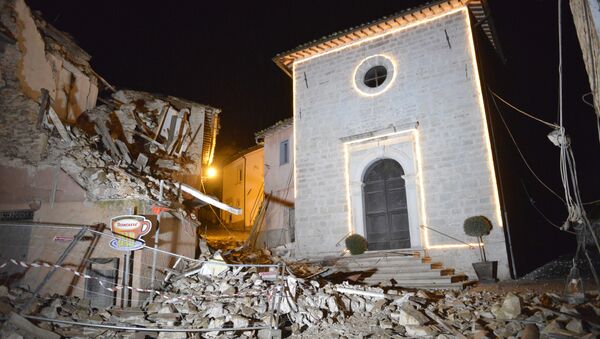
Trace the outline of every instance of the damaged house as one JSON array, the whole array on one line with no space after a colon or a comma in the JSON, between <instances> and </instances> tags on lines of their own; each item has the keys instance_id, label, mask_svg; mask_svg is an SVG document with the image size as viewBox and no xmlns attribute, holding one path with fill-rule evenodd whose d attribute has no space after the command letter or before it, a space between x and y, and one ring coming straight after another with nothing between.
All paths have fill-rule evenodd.
<instances>
[{"instance_id":1,"label":"damaged house","mask_svg":"<svg viewBox=\"0 0 600 339\"><path fill-rule=\"evenodd\" d=\"M108 225L114 216L136 214L145 215L155 224L160 220L159 249L194 258L198 248L196 210L206 202L219 203L198 191L202 170L212 163L219 126L219 109L178 98L127 90L117 91L91 69L89 55L74 43L71 37L55 28L29 9L23 0L0 1L0 123L3 127L0 131L0 221L27 221L61 224L60 228L14 227L3 226L1 230L0 256L4 259L56 261L58 256L80 228L68 225ZM123 253L109 248L106 241L95 242L91 237L84 237L73 249L73 257L91 262L97 259L119 268L118 276L110 277L116 281L123 276ZM83 295L88 293L83 280L70 284L55 277L50 293ZM42 280L41 272L14 268L0 278L10 278L13 273L22 272L21 285L31 285ZM149 263L148 254L141 253L132 259L132 270L139 279L147 274ZM166 267L172 265L170 258L159 259L159 265ZM154 230L145 239L150 246L154 246ZM98 98L99 93L106 93L103 100Z\"/></svg>"},{"instance_id":2,"label":"damaged house","mask_svg":"<svg viewBox=\"0 0 600 339\"><path fill-rule=\"evenodd\" d=\"M264 191L270 195L269 203L262 226L259 232L257 243L264 244L268 247L276 247L295 242L294 217L293 157L293 132L292 119L285 119L255 134L256 143L264 147Z\"/></svg>"},{"instance_id":3,"label":"damaged house","mask_svg":"<svg viewBox=\"0 0 600 339\"><path fill-rule=\"evenodd\" d=\"M481 29L492 48L499 48L487 15L484 1L451 0L434 2L314 41L274 57L275 63L293 79L293 147L296 256L320 258L344 251L343 239L354 232L368 239L370 253L383 256L390 251L417 251L473 277L471 263L480 261L476 240L464 235L463 222L468 217L482 214L492 221L494 228L484 242L489 260L498 260L498 278L509 279L509 255L483 98L473 36L476 29Z\"/></svg>"}]
</instances>

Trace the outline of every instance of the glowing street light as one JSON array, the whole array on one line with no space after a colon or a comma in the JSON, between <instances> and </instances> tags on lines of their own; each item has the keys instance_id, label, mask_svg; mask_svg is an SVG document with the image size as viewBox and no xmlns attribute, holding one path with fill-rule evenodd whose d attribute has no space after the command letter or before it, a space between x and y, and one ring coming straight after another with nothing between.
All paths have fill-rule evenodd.
<instances>
[{"instance_id":1,"label":"glowing street light","mask_svg":"<svg viewBox=\"0 0 600 339\"><path fill-rule=\"evenodd\" d=\"M213 167L209 167L206 172L206 177L209 178L213 178L217 176L217 170Z\"/></svg>"}]
</instances>

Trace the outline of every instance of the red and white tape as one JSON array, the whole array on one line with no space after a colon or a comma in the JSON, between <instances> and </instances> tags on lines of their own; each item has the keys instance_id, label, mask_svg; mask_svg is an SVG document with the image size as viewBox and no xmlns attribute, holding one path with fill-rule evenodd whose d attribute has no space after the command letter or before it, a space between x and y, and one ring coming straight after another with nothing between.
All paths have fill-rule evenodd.
<instances>
[{"instance_id":1,"label":"red and white tape","mask_svg":"<svg viewBox=\"0 0 600 339\"><path fill-rule=\"evenodd\" d=\"M169 299L171 301L190 299L225 298L238 297L257 296L264 295L264 291L245 293L223 294L184 295L176 296L170 296L165 292L160 292L156 290L136 288L130 286L116 285L112 287L107 287L103 281L97 278L76 270L72 268L44 262L38 262L28 263L23 261L12 259L10 259L6 262L0 264L0 270L6 267L10 264L25 268L55 268L65 270L85 279L92 279L97 280L104 289L111 292L119 291L125 288L134 291L146 293L154 293L159 296ZM273 293L271 288L266 295L270 296Z\"/></svg>"}]
</instances>

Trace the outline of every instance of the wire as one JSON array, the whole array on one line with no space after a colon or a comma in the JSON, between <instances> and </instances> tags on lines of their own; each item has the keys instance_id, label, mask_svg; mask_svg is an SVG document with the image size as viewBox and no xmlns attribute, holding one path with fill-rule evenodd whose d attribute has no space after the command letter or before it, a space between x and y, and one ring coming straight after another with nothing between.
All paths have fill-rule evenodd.
<instances>
[{"instance_id":1,"label":"wire","mask_svg":"<svg viewBox=\"0 0 600 339\"><path fill-rule=\"evenodd\" d=\"M532 206L545 220L548 223L552 226L558 229L574 235L576 234L575 232L567 230L562 230L561 226L558 225L554 223L536 206L535 201L531 196L522 180L521 179L521 183L530 203Z\"/></svg>"},{"instance_id":2,"label":"wire","mask_svg":"<svg viewBox=\"0 0 600 339\"><path fill-rule=\"evenodd\" d=\"M586 104L591 107L594 108L594 107L593 103L586 100L586 97L593 94L591 93L593 92L588 92L586 93L581 96L581 100Z\"/></svg>"},{"instance_id":3,"label":"wire","mask_svg":"<svg viewBox=\"0 0 600 339\"><path fill-rule=\"evenodd\" d=\"M549 122L547 122L539 118L535 117L535 116L520 109L510 103L506 100L501 97L493 91L488 87L488 89L491 94L516 111L528 117L544 124L550 127L554 128L558 128L561 127L557 125Z\"/></svg>"},{"instance_id":4,"label":"wire","mask_svg":"<svg viewBox=\"0 0 600 339\"><path fill-rule=\"evenodd\" d=\"M520 156L529 170L538 181L548 190L565 204L566 204L565 200L555 191L553 190L540 179L526 160L508 126L508 125L504 119L499 107L496 102L494 96L503 101L503 99L494 94L495 93L488 88L492 95L493 93L492 100L497 111L514 144L517 149ZM592 201L586 202L581 203L584 205L590 205L595 204L600 202L600 199ZM600 117L598 117L598 123L599 137L600 135ZM506 102L509 106L519 111L519 109L511 105ZM555 127L560 128L560 125Z\"/></svg>"},{"instance_id":5,"label":"wire","mask_svg":"<svg viewBox=\"0 0 600 339\"><path fill-rule=\"evenodd\" d=\"M499 116L509 135L519 154L526 166L532 174L542 185L562 202L565 203L564 199L557 193L552 189L542 180L539 177L535 172L527 161L524 155L520 149L501 112L494 97L492 95L492 100Z\"/></svg>"}]
</instances>

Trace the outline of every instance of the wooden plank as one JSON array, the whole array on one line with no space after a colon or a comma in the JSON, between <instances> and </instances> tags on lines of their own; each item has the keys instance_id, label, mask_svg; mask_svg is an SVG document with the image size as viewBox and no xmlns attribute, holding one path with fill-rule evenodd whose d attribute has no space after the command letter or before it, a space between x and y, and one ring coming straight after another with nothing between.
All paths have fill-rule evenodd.
<instances>
[{"instance_id":1,"label":"wooden plank","mask_svg":"<svg viewBox=\"0 0 600 339\"><path fill-rule=\"evenodd\" d=\"M400 25L393 19L391 20L389 20L385 23L392 28L397 27Z\"/></svg>"},{"instance_id":2,"label":"wooden plank","mask_svg":"<svg viewBox=\"0 0 600 339\"><path fill-rule=\"evenodd\" d=\"M48 114L54 126L57 130L61 137L65 142L71 143L72 141L66 129L58 116L52 107L50 105L48 112Z\"/></svg>"},{"instance_id":3,"label":"wooden plank","mask_svg":"<svg viewBox=\"0 0 600 339\"><path fill-rule=\"evenodd\" d=\"M425 19L426 17L426 15L420 11L416 12L414 12L413 15L419 20Z\"/></svg>"},{"instance_id":4,"label":"wooden plank","mask_svg":"<svg viewBox=\"0 0 600 339\"><path fill-rule=\"evenodd\" d=\"M435 321L443 328L448 332L460 339L467 339L467 337L462 334L456 329L450 325L448 325L445 321L432 311L426 308L424 308L424 310L425 314Z\"/></svg>"},{"instance_id":5,"label":"wooden plank","mask_svg":"<svg viewBox=\"0 0 600 339\"><path fill-rule=\"evenodd\" d=\"M430 8L434 14L438 14L442 12L443 12L443 11L442 7L438 4L439 5L435 5L431 7Z\"/></svg>"},{"instance_id":6,"label":"wooden plank","mask_svg":"<svg viewBox=\"0 0 600 339\"><path fill-rule=\"evenodd\" d=\"M157 139L160 134L162 129L168 112L170 107L168 104L164 106L163 107L161 110L158 127L155 129L154 134L153 140L157 140Z\"/></svg>"},{"instance_id":7,"label":"wooden plank","mask_svg":"<svg viewBox=\"0 0 600 339\"><path fill-rule=\"evenodd\" d=\"M49 98L49 91L43 88L41 90L41 95L40 108L38 112L38 119L36 124L36 128L40 129L45 118L47 110L48 110Z\"/></svg>"},{"instance_id":8,"label":"wooden plank","mask_svg":"<svg viewBox=\"0 0 600 339\"><path fill-rule=\"evenodd\" d=\"M434 14L434 12L429 8L424 8L421 12L426 16L430 16Z\"/></svg>"}]
</instances>

